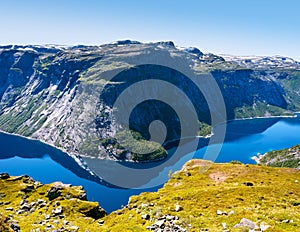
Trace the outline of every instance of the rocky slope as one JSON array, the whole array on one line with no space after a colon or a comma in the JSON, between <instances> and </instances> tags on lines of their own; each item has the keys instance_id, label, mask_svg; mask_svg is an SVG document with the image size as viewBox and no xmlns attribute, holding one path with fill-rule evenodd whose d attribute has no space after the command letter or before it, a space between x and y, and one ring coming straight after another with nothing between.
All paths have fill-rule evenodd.
<instances>
[{"instance_id":1,"label":"rocky slope","mask_svg":"<svg viewBox=\"0 0 300 232\"><path fill-rule=\"evenodd\" d=\"M297 231L300 226L299 190L300 190L299 170L283 168L276 168L259 165L245 165L237 163L221 164L213 164L207 161L197 160L191 160L178 172L171 175L171 179L158 192L150 193L144 193L138 196L131 197L128 206L104 218L104 223L102 227L105 231L129 231L133 229L137 231L251 231Z\"/></svg>"},{"instance_id":2,"label":"rocky slope","mask_svg":"<svg viewBox=\"0 0 300 232\"><path fill-rule=\"evenodd\" d=\"M300 170L300 145L297 145L290 148L279 150L275 150L255 157L255 160L259 163L265 164L269 166L280 167L285 167L296 168Z\"/></svg>"},{"instance_id":3,"label":"rocky slope","mask_svg":"<svg viewBox=\"0 0 300 232\"><path fill-rule=\"evenodd\" d=\"M0 175L0 214L4 219L2 223L0 222L0 229L2 224L6 225L6 231L11 231L7 229L7 224L14 231L84 231L88 230L93 231L98 231L99 227L99 219L105 216L106 212L95 202L88 202L86 198L86 194L82 187L76 187L58 182L44 185L26 176L11 177L4 173Z\"/></svg>"},{"instance_id":4,"label":"rocky slope","mask_svg":"<svg viewBox=\"0 0 300 232\"><path fill-rule=\"evenodd\" d=\"M300 189L299 170L286 168L277 168L260 165L245 165L235 162L224 164L214 164L208 161L200 160L192 160L185 164L181 171L170 174L170 180L160 189L156 192L149 192L143 193L138 196L132 196L125 207L108 215L95 203L85 201L85 192L79 187L72 187L59 183L55 183L47 185L42 185L25 176L21 177L10 177L4 174L0 175L0 215L6 219L4 223L0 218L0 226L8 226L16 231L21 227L21 231L88 231L92 232L101 231L211 231L270 231L274 232L285 231L297 231L300 226Z\"/></svg>"},{"instance_id":5,"label":"rocky slope","mask_svg":"<svg viewBox=\"0 0 300 232\"><path fill-rule=\"evenodd\" d=\"M0 46L0 130L38 139L60 148L68 153L104 159L125 159L141 161L162 159L168 155L160 143L180 138L182 134L180 125L187 127L189 132L185 136L210 133L207 125L212 123L211 114L217 115L217 122L235 118L289 114L300 109L300 78L299 63L288 58L279 58L274 61L263 61L271 58L238 61L211 54L203 54L198 48L178 48L171 42L148 43L144 44L134 41L119 41L114 43L98 46L75 46L71 47L55 46ZM219 87L225 102L227 118L221 116L218 106L209 107L209 100L204 97L203 90L218 103L217 91L206 82L207 75L212 75ZM196 111L198 124L190 124L189 118L182 120L171 106L175 106L187 112L191 109L185 106L187 101L183 96L187 97ZM171 98L163 100L153 100L153 96L164 97L158 89L167 82L177 87L176 91L170 90ZM140 99L135 96L145 94L137 106L130 113L129 119L122 114L132 104L131 99ZM115 117L115 103L124 91L127 95L119 104L120 119ZM149 124L155 134L165 134L166 139L158 137L150 142ZM201 90L193 83L200 80L204 86ZM150 86L148 80L160 80L159 84ZM163 122L165 126L150 123L158 120ZM129 89L138 83L138 89ZM133 130L133 139L129 136ZM170 106L170 102L175 104Z\"/></svg>"}]
</instances>

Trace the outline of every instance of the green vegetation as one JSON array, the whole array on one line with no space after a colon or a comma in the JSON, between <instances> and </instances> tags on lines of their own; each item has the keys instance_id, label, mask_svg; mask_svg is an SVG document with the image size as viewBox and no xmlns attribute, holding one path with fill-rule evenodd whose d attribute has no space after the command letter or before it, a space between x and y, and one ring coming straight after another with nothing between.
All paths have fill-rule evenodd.
<instances>
[{"instance_id":1,"label":"green vegetation","mask_svg":"<svg viewBox=\"0 0 300 232\"><path fill-rule=\"evenodd\" d=\"M289 115L287 116L293 115L292 112L289 111L276 106L275 106L260 102L258 102L250 106L245 105L241 107L235 108L235 118L244 118L261 117L278 116Z\"/></svg>"},{"instance_id":2,"label":"green vegetation","mask_svg":"<svg viewBox=\"0 0 300 232\"><path fill-rule=\"evenodd\" d=\"M101 218L105 215L105 211L99 207L98 203L94 202L89 202L85 200L86 195L82 187L73 187L58 182L45 185L39 183L26 176L21 177L16 177L0 178L0 215L4 215L0 217L0 231L8 231L7 226L4 222L5 217L9 218L9 223L19 224L21 231L45 231L47 228L52 230L75 231L99 231L100 227L98 223L100 218Z\"/></svg>"},{"instance_id":3,"label":"green vegetation","mask_svg":"<svg viewBox=\"0 0 300 232\"><path fill-rule=\"evenodd\" d=\"M162 159L167 156L167 151L158 143L152 141L148 141L143 138L140 133L130 130L123 130L116 133L116 138L110 138L101 140L101 145L107 147L111 146L115 151L114 153L116 157L120 159L124 157L122 156L127 153L127 151L131 152L133 161L137 161L141 162L146 161L153 161Z\"/></svg>"},{"instance_id":4,"label":"green vegetation","mask_svg":"<svg viewBox=\"0 0 300 232\"><path fill-rule=\"evenodd\" d=\"M148 141L143 138L140 133L139 133L135 131L121 130L123 131L118 132L116 136L117 140L122 143L120 145L126 149L127 150L132 151L132 159L135 161L152 161L161 159L166 157L167 153L165 149L158 143L152 141Z\"/></svg>"},{"instance_id":5,"label":"green vegetation","mask_svg":"<svg viewBox=\"0 0 300 232\"><path fill-rule=\"evenodd\" d=\"M210 125L204 122L199 122L199 127L198 136L207 136L211 134L212 133L211 129L212 129Z\"/></svg>"},{"instance_id":6,"label":"green vegetation","mask_svg":"<svg viewBox=\"0 0 300 232\"><path fill-rule=\"evenodd\" d=\"M266 164L270 166L279 167L287 167L296 168L300 167L300 145L297 145L290 148L279 150L272 151L265 154L263 156L260 160L260 163Z\"/></svg>"},{"instance_id":7,"label":"green vegetation","mask_svg":"<svg viewBox=\"0 0 300 232\"><path fill-rule=\"evenodd\" d=\"M145 227L153 225L165 214L175 218L175 224L190 231L221 231L225 222L229 231L249 231L245 228L233 228L245 217L259 226L266 225L270 227L267 231L277 232L284 231L296 231L300 226L300 191L299 170L286 168L277 168L260 165L246 165L235 162L224 164L215 164L211 162L202 160L192 160L185 164L182 170L174 173L170 172L170 179L164 186L156 192L147 192L131 197L127 206L106 216L104 211L94 202L85 201L85 193L81 187L72 187L58 182L50 184L43 185L26 176L20 177L6 177L2 174L0 180L0 231L9 231L5 217L9 218L9 223L13 222L18 224L23 232L38 230L43 231L47 228L58 230L63 228L67 231L89 232L106 231L147 231Z\"/></svg>"},{"instance_id":8,"label":"green vegetation","mask_svg":"<svg viewBox=\"0 0 300 232\"><path fill-rule=\"evenodd\" d=\"M42 104L42 99L40 94L38 96L30 98L29 102L18 102L18 110L12 110L4 114L0 115L0 128L5 131L11 133L15 133L20 134L25 136L29 136L42 127L47 118L46 116L40 116L41 112L48 106L46 104ZM30 124L31 126L26 125L26 122L31 119Z\"/></svg>"},{"instance_id":9,"label":"green vegetation","mask_svg":"<svg viewBox=\"0 0 300 232\"><path fill-rule=\"evenodd\" d=\"M259 226L263 224L271 226L267 231L277 232L282 231L296 231L300 226L300 190L299 171L294 169L276 168L259 165L225 164L214 164L208 161L196 160L192 160L185 165L182 170L171 175L171 179L158 192L148 193L143 193L138 196L132 196L127 207L109 215L104 218L103 231L147 231L146 227L152 225L162 215L167 215L178 216L177 224L192 231L222 231L222 223L225 223L229 231L249 231L245 228L233 228L242 218L246 218L254 222ZM147 220L142 218L146 213L151 217ZM180 205L182 210L175 211L176 205ZM217 215L217 210L223 211L221 215Z\"/></svg>"},{"instance_id":10,"label":"green vegetation","mask_svg":"<svg viewBox=\"0 0 300 232\"><path fill-rule=\"evenodd\" d=\"M283 79L278 79L279 82L283 87L286 93L285 96L286 100L290 103L287 108L293 111L299 111L300 109L300 95L299 91L300 87L300 70L286 70L286 72L288 75L288 77Z\"/></svg>"}]
</instances>

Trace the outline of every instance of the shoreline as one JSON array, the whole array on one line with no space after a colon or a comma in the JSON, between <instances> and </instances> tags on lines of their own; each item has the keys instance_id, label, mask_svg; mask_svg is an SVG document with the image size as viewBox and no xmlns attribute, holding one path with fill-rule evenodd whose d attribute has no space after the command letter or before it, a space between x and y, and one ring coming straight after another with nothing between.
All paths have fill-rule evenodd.
<instances>
[{"instance_id":1,"label":"shoreline","mask_svg":"<svg viewBox=\"0 0 300 232\"><path fill-rule=\"evenodd\" d=\"M88 167L83 158L87 158L96 159L98 158L83 155L79 154L75 154L71 152L69 152L60 147L55 146L55 145L48 142L37 139L38 138L26 137L26 136L14 133L10 133L0 129L0 133L7 134L5 135L10 135L23 138L32 141L39 142L52 147L59 150L64 153L73 158L77 164L87 171L92 175L95 175L92 170ZM300 111L296 112L292 112L295 114L291 115L287 115L269 116L262 116L243 118L231 119L221 123L217 124L215 127L221 124L228 123L235 121L240 121L257 119L261 119L282 118L295 118L300 117L296 114L300 114ZM215 134L212 132L211 134L204 136L194 136L182 138L187 140L192 139L209 139ZM250 158L256 161L254 162L260 163L260 159L263 157L258 157L257 155ZM173 143L181 140L179 139L173 139L175 140L166 141L163 145L168 145L169 143ZM155 162L163 160L164 159L161 159L153 161L137 162L138 163L148 163ZM132 162L127 160L122 160L126 162ZM121 160L116 160L116 162L123 161ZM165 150L167 150L174 148L173 147L170 148ZM259 156L263 156L262 154L258 154ZM102 159L100 160L104 160L106 159ZM213 131L213 127L212 130Z\"/></svg>"},{"instance_id":2,"label":"shoreline","mask_svg":"<svg viewBox=\"0 0 300 232\"><path fill-rule=\"evenodd\" d=\"M80 155L73 154L66 151L56 146L44 141L42 141L38 139L30 137L28 137L18 134L14 133L10 133L2 130L3 129L0 129L0 133L7 135L18 137L29 140L29 141L38 142L46 145L56 149L64 153L70 157L82 168L87 171L90 175L95 176L97 176L87 165L84 161Z\"/></svg>"},{"instance_id":3,"label":"shoreline","mask_svg":"<svg viewBox=\"0 0 300 232\"><path fill-rule=\"evenodd\" d=\"M251 159L255 161L257 164L261 164L260 160L266 155L264 154L257 153L257 155L252 156Z\"/></svg>"}]
</instances>

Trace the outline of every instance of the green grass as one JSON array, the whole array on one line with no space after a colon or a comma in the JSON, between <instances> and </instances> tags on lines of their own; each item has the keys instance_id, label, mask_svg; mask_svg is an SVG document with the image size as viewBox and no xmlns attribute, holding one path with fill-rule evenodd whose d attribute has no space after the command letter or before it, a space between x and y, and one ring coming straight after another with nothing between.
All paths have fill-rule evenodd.
<instances>
[{"instance_id":1,"label":"green grass","mask_svg":"<svg viewBox=\"0 0 300 232\"><path fill-rule=\"evenodd\" d=\"M153 224L155 220L156 214L167 214L178 216L180 225L187 228L189 223L193 227L188 231L200 231L207 228L211 231L222 231L222 223L226 223L230 231L243 231L241 230L232 228L243 218L247 218L258 224L265 223L272 227L266 231L296 231L300 226L300 208L299 204L300 194L299 171L293 169L275 168L258 165L226 164L213 164L207 161L193 160L187 163L182 171L175 173L164 187L153 193L143 193L138 196L130 197L129 208L121 209L118 214L111 214L104 218L105 222L103 226L104 231L132 231L132 227L137 229L133 231L146 231L146 226ZM234 210L234 214L222 215L216 215L217 210L229 212ZM140 217L143 213L147 213L151 216L150 220L145 220ZM182 211L176 212L175 207L176 203L183 207ZM285 223L281 221L286 219L294 221L291 223ZM142 204L154 205L152 206L142 207ZM205 172L200 170L206 170L205 166L210 168ZM247 186L247 183L252 183L254 186ZM191 175L184 175L188 171Z\"/></svg>"},{"instance_id":2,"label":"green grass","mask_svg":"<svg viewBox=\"0 0 300 232\"><path fill-rule=\"evenodd\" d=\"M81 231L85 232L86 230L93 231L99 231L100 227L98 223L99 219L104 216L104 211L100 209L98 203L81 200L79 198L84 193L82 187L78 186L72 187L64 187L61 191L61 195L55 199L51 200L47 197L47 191L56 184L43 185L26 177L14 181L12 177L7 180L0 180L0 215L4 215L0 219L0 228L5 225L1 219L5 217L10 217L14 220L18 221L22 232L33 231L33 229L40 229L41 231L45 231L48 224L52 226L52 230L56 230L64 228L68 231L72 231L72 227L76 226L79 227L79 232ZM16 213L20 208L20 202L25 198L29 203L36 202L39 198L45 201L46 205L42 207L36 206L36 210L33 212L26 212L19 214ZM39 222L45 221L45 215L51 215L53 209L57 208L57 203L62 207L64 218L61 218L57 216L52 216L45 225ZM33 192L26 193L22 190L31 185L35 186ZM67 226L64 222L64 220L68 221ZM0 229L1 232L6 230ZM92 218L96 216L96 220ZM6 210L10 208L13 210Z\"/></svg>"}]
</instances>

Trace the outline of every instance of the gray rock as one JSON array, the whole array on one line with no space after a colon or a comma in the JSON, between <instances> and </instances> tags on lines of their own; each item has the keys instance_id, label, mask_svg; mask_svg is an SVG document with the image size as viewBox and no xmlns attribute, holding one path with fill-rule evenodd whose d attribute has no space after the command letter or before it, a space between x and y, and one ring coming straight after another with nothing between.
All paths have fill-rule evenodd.
<instances>
[{"instance_id":1,"label":"gray rock","mask_svg":"<svg viewBox=\"0 0 300 232\"><path fill-rule=\"evenodd\" d=\"M28 204L26 203L20 206L21 211L22 210L29 211L31 208L32 207Z\"/></svg>"},{"instance_id":2,"label":"gray rock","mask_svg":"<svg viewBox=\"0 0 300 232\"><path fill-rule=\"evenodd\" d=\"M179 205L176 205L175 207L175 211L178 212L184 209L183 208L183 207Z\"/></svg>"},{"instance_id":3,"label":"gray rock","mask_svg":"<svg viewBox=\"0 0 300 232\"><path fill-rule=\"evenodd\" d=\"M61 196L61 191L60 191L62 188L56 186L52 186L48 191L47 194L47 198L48 196L49 200L53 200L60 196Z\"/></svg>"},{"instance_id":4,"label":"gray rock","mask_svg":"<svg viewBox=\"0 0 300 232\"><path fill-rule=\"evenodd\" d=\"M22 214L27 211L24 210L19 210L15 213L18 214Z\"/></svg>"},{"instance_id":5,"label":"gray rock","mask_svg":"<svg viewBox=\"0 0 300 232\"><path fill-rule=\"evenodd\" d=\"M164 228L165 226L164 222L165 224L165 220L163 219L164 220L159 220L152 225L159 227L157 228Z\"/></svg>"},{"instance_id":6,"label":"gray rock","mask_svg":"<svg viewBox=\"0 0 300 232\"><path fill-rule=\"evenodd\" d=\"M34 185L27 185L24 189L20 190L26 193L30 193L31 192L35 189Z\"/></svg>"},{"instance_id":7,"label":"gray rock","mask_svg":"<svg viewBox=\"0 0 300 232\"><path fill-rule=\"evenodd\" d=\"M15 232L20 232L20 226L18 224L14 223L11 224L11 229Z\"/></svg>"},{"instance_id":8,"label":"gray rock","mask_svg":"<svg viewBox=\"0 0 300 232\"><path fill-rule=\"evenodd\" d=\"M242 218L240 222L240 223L235 225L234 228L244 227L248 227L252 229L254 229L258 228L256 224L250 220L245 218Z\"/></svg>"},{"instance_id":9,"label":"gray rock","mask_svg":"<svg viewBox=\"0 0 300 232\"><path fill-rule=\"evenodd\" d=\"M63 210L61 206L58 207L52 210L52 214L55 216L59 215L63 213Z\"/></svg>"},{"instance_id":10,"label":"gray rock","mask_svg":"<svg viewBox=\"0 0 300 232\"><path fill-rule=\"evenodd\" d=\"M149 220L150 219L150 215L148 214L144 214L140 217L142 217L142 219Z\"/></svg>"},{"instance_id":11,"label":"gray rock","mask_svg":"<svg viewBox=\"0 0 300 232\"><path fill-rule=\"evenodd\" d=\"M216 213L218 215L223 215L223 212L221 210L217 210Z\"/></svg>"}]
</instances>

